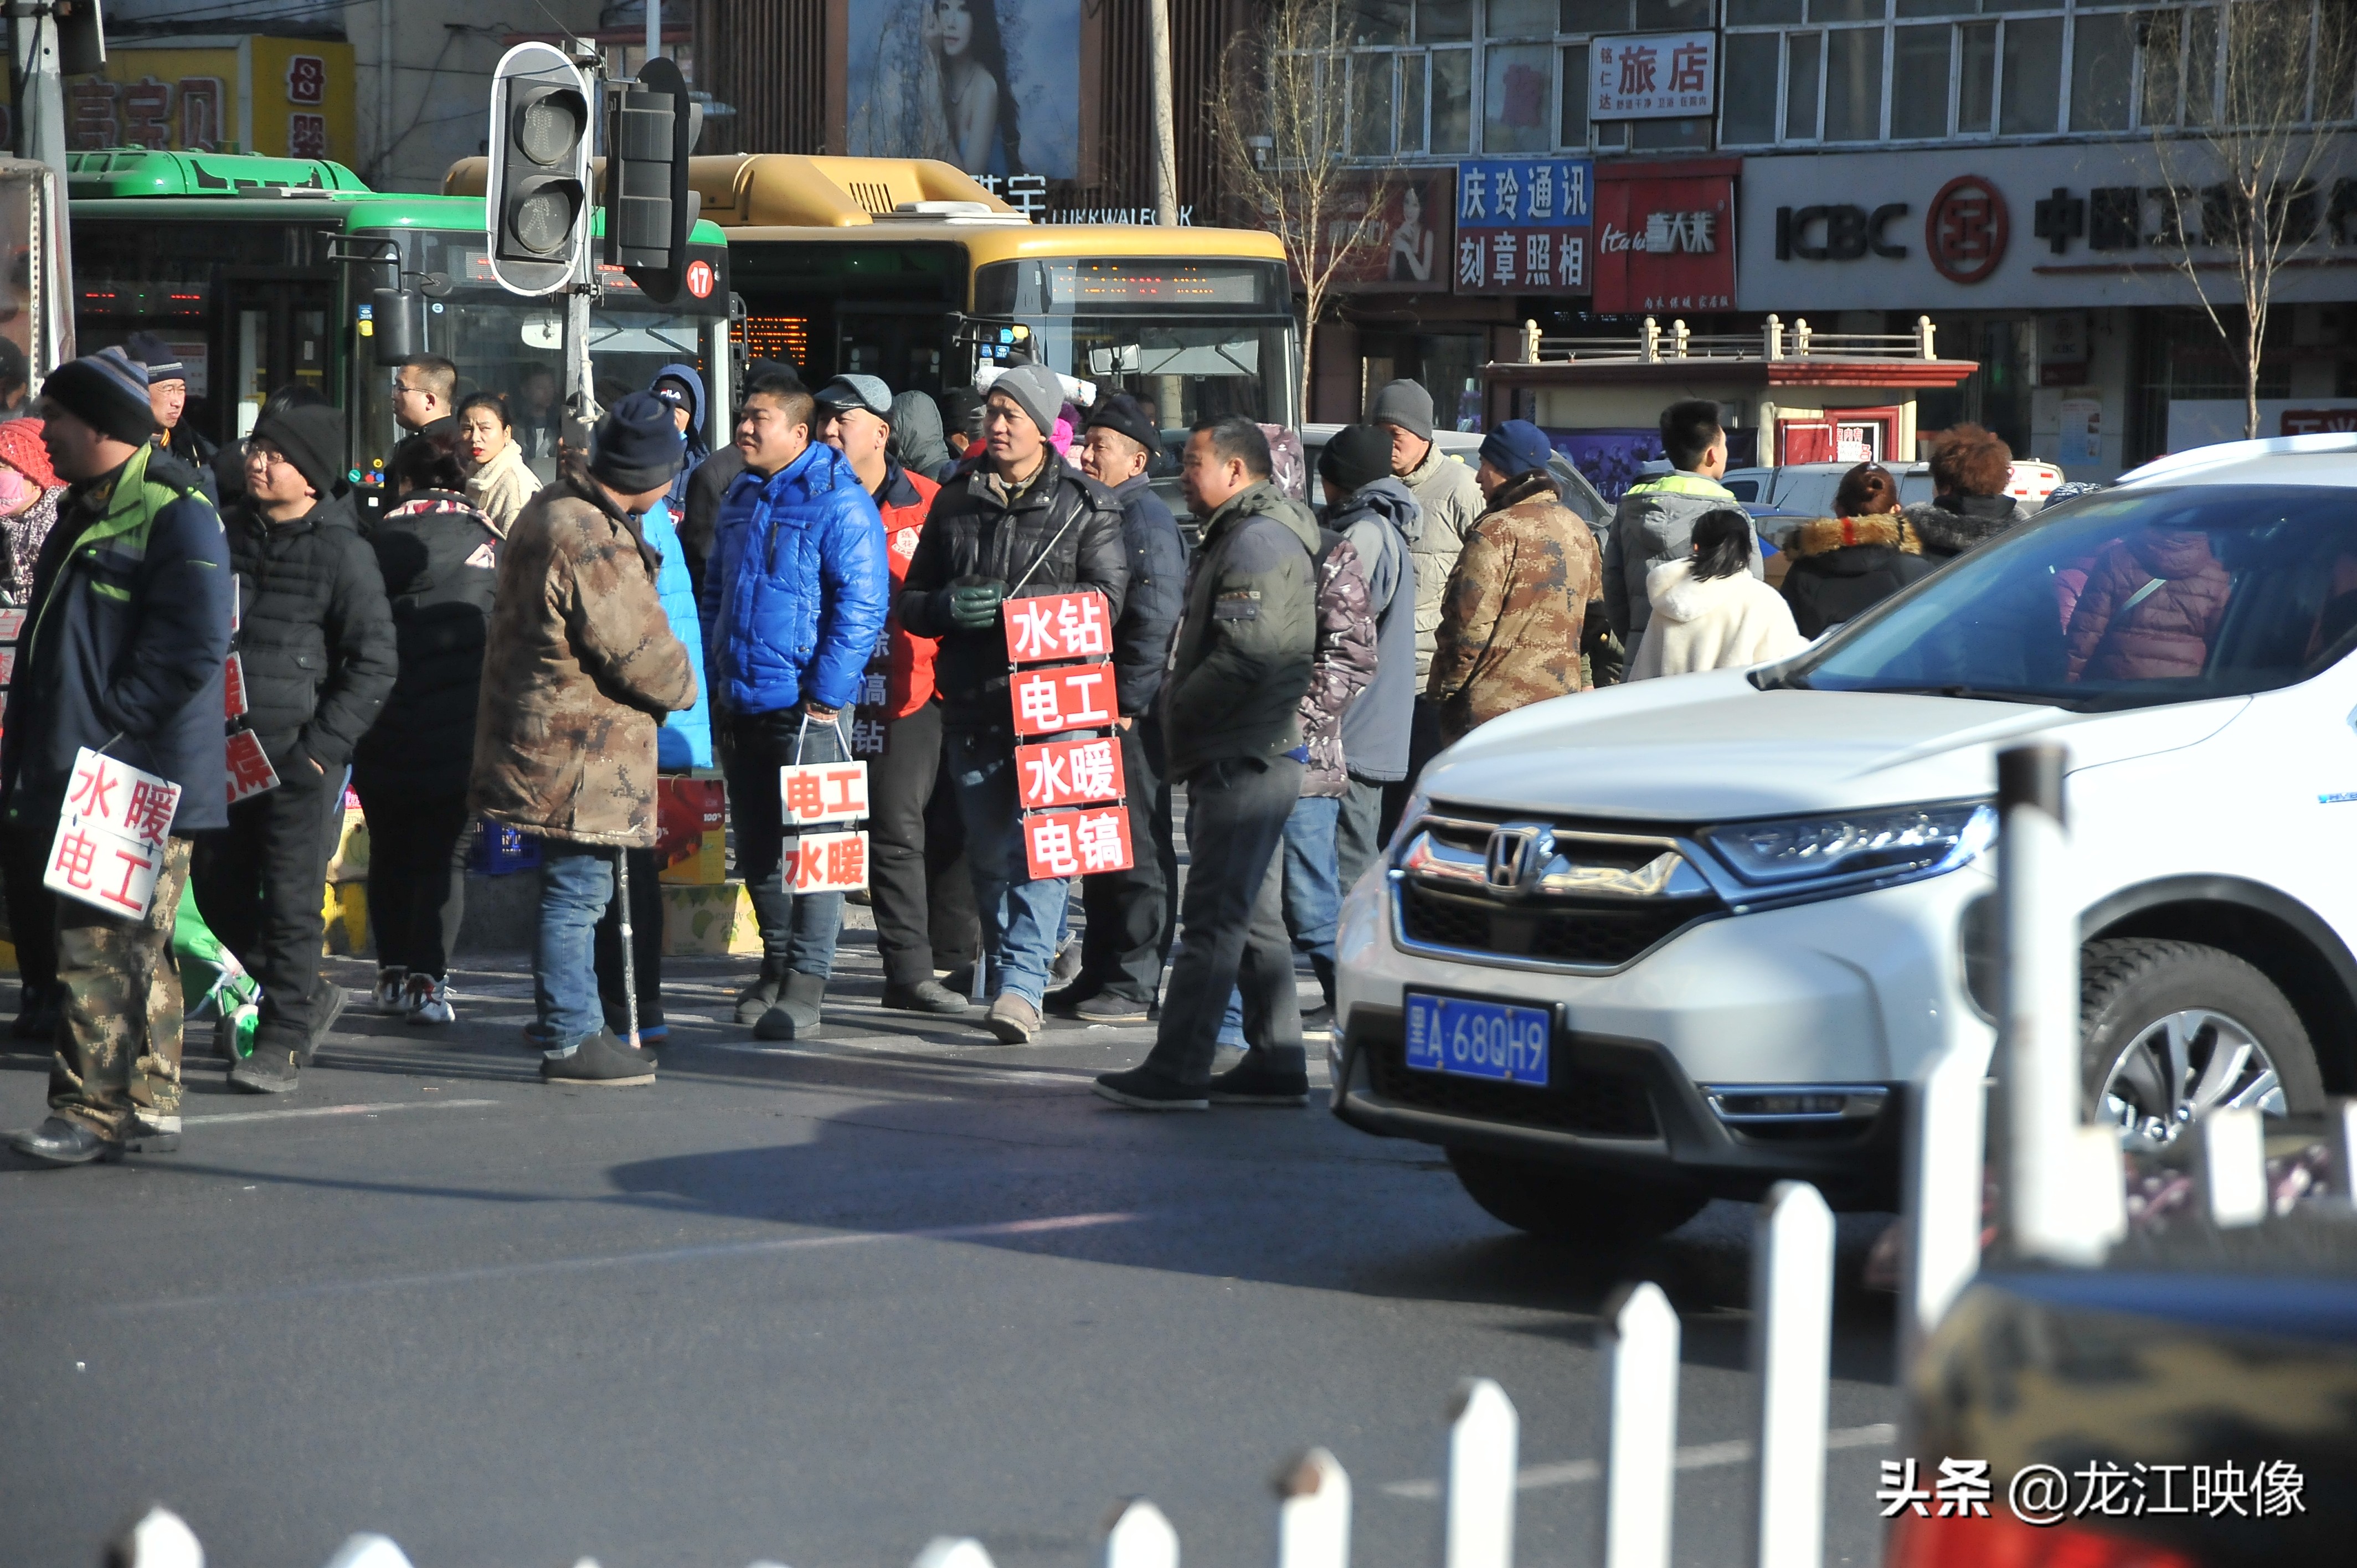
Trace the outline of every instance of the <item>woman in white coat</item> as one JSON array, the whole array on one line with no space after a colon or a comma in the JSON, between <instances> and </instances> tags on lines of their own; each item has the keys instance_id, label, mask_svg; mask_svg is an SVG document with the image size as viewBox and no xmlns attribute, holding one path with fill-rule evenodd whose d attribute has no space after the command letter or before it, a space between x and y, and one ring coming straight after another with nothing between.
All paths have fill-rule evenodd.
<instances>
[{"instance_id":1,"label":"woman in white coat","mask_svg":"<svg viewBox=\"0 0 2357 1568\"><path fill-rule=\"evenodd\" d=\"M1653 566L1645 582L1652 614L1627 677L1629 681L1718 669L1748 667L1784 658L1807 646L1779 591L1750 575L1751 524L1743 511L1722 508L1701 516L1693 527L1691 556Z\"/></svg>"},{"instance_id":2,"label":"woman in white coat","mask_svg":"<svg viewBox=\"0 0 2357 1568\"><path fill-rule=\"evenodd\" d=\"M526 464L521 449L514 440L509 413L500 397L480 392L466 400L459 410L461 467L465 473L465 495L485 516L495 532L503 539L529 499L541 489L541 481Z\"/></svg>"}]
</instances>

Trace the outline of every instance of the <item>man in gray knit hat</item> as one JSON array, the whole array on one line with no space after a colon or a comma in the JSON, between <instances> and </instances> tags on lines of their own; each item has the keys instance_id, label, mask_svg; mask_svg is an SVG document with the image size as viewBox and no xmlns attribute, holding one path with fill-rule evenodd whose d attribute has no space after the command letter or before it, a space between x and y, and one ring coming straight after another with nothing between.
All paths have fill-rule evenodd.
<instances>
[{"instance_id":1,"label":"man in gray knit hat","mask_svg":"<svg viewBox=\"0 0 2357 1568\"><path fill-rule=\"evenodd\" d=\"M1434 439L1434 404L1430 392L1415 381L1395 380L1378 391L1370 407L1367 422L1386 430L1392 442L1392 472L1411 490L1423 514L1421 532L1412 547L1416 587L1414 619L1415 702L1406 777L1387 786L1380 836L1387 839L1416 776L1440 747L1437 708L1422 695L1433 659L1448 581L1466 539L1486 507L1472 468L1442 452Z\"/></svg>"},{"instance_id":2,"label":"man in gray knit hat","mask_svg":"<svg viewBox=\"0 0 2357 1568\"><path fill-rule=\"evenodd\" d=\"M1054 371L1026 364L1002 372L988 388L983 425L986 457L972 473L943 487L931 508L898 601L900 624L913 636L940 638L934 676L943 700L944 745L967 833L968 854L987 947L992 1003L985 1025L1002 1043L1022 1044L1039 1030L1050 963L1065 929L1067 878L1031 878L1023 843L1003 604L1006 599L1092 588L1106 597L1106 625L1118 623L1130 575L1121 506L1103 487L1063 466L1049 442L1065 395Z\"/></svg>"}]
</instances>

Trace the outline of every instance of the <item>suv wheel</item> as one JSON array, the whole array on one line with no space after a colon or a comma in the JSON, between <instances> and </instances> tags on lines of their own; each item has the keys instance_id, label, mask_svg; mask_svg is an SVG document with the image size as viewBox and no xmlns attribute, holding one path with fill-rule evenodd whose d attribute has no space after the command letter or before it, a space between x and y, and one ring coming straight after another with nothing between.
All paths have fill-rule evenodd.
<instances>
[{"instance_id":1,"label":"suv wheel","mask_svg":"<svg viewBox=\"0 0 2357 1568\"><path fill-rule=\"evenodd\" d=\"M2092 1122L2117 1127L2126 1151L2149 1153L2172 1143L2201 1116L2220 1106L2255 1106L2270 1115L2322 1112L2325 1101L2314 1052L2304 1025L2281 993L2253 965L2222 950L2191 942L2154 939L2114 939L2087 943L2082 957L2083 1066Z\"/></svg>"},{"instance_id":2,"label":"suv wheel","mask_svg":"<svg viewBox=\"0 0 2357 1568\"><path fill-rule=\"evenodd\" d=\"M1605 1247L1624 1246L1652 1239L1677 1229L1707 1205L1707 1195L1687 1187L1603 1175L1569 1166L1450 1147L1446 1155L1463 1188L1486 1212L1507 1225L1542 1238Z\"/></svg>"}]
</instances>

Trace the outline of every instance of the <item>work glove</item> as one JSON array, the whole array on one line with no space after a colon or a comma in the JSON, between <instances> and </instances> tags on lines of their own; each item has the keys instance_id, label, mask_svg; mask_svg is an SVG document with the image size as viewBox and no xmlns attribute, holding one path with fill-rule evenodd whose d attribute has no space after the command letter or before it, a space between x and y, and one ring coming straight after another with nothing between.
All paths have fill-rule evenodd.
<instances>
[{"instance_id":1,"label":"work glove","mask_svg":"<svg viewBox=\"0 0 2357 1568\"><path fill-rule=\"evenodd\" d=\"M950 617L955 627L969 631L985 629L996 624L1006 585L997 580L975 579L953 585L950 591Z\"/></svg>"}]
</instances>

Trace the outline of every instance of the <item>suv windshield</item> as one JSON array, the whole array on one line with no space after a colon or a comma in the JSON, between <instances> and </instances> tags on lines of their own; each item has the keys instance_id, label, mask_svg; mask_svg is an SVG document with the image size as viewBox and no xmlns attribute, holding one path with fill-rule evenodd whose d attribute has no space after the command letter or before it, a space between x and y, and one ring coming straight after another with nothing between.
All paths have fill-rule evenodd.
<instances>
[{"instance_id":1,"label":"suv windshield","mask_svg":"<svg viewBox=\"0 0 2357 1568\"><path fill-rule=\"evenodd\" d=\"M2084 710L2131 707L2253 693L2292 684L2328 668L2357 644L2357 494L2335 488L2222 486L2118 491L2067 505L1976 551L1881 606L1785 671L1782 682L1822 690L1920 693L2033 702Z\"/></svg>"}]
</instances>

